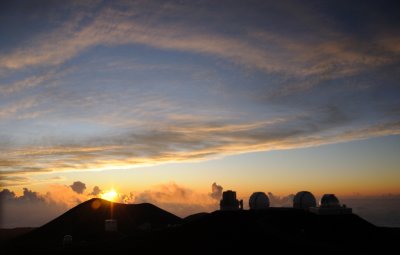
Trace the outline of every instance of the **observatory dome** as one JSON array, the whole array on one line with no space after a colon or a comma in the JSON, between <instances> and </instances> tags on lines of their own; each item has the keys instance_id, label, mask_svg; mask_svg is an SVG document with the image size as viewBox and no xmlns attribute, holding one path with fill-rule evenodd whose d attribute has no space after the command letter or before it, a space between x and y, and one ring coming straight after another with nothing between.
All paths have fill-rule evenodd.
<instances>
[{"instance_id":1,"label":"observatory dome","mask_svg":"<svg viewBox=\"0 0 400 255\"><path fill-rule=\"evenodd\" d=\"M303 209L307 209L311 207L316 207L316 200L314 196L311 192L307 191L299 191L295 196L293 200L293 206L294 208Z\"/></svg>"},{"instance_id":2,"label":"observatory dome","mask_svg":"<svg viewBox=\"0 0 400 255\"><path fill-rule=\"evenodd\" d=\"M231 190L228 190L222 193L223 197L221 201L220 202L220 209L223 210L238 210L239 208L240 203L238 199L236 197L236 192Z\"/></svg>"},{"instance_id":3,"label":"observatory dome","mask_svg":"<svg viewBox=\"0 0 400 255\"><path fill-rule=\"evenodd\" d=\"M320 201L320 207L329 208L336 207L340 207L340 204L338 198L333 194L324 194Z\"/></svg>"},{"instance_id":4,"label":"observatory dome","mask_svg":"<svg viewBox=\"0 0 400 255\"><path fill-rule=\"evenodd\" d=\"M249 205L250 209L254 210L265 209L269 207L270 203L268 196L263 192L254 192L250 197L249 201Z\"/></svg>"}]
</instances>

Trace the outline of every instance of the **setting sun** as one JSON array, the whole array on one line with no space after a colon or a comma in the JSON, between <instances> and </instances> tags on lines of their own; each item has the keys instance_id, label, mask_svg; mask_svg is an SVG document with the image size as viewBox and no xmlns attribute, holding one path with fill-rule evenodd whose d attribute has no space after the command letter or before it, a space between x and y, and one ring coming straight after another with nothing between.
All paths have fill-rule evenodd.
<instances>
[{"instance_id":1,"label":"setting sun","mask_svg":"<svg viewBox=\"0 0 400 255\"><path fill-rule=\"evenodd\" d=\"M116 198L117 198L118 194L114 189L111 190L106 192L101 195L101 198L109 201L115 202Z\"/></svg>"}]
</instances>

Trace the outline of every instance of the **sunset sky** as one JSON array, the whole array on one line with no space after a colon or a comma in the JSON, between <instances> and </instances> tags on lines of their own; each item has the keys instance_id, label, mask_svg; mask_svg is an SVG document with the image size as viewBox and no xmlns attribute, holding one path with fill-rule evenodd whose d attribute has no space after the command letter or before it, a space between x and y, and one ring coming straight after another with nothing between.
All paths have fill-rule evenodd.
<instances>
[{"instance_id":1,"label":"sunset sky","mask_svg":"<svg viewBox=\"0 0 400 255\"><path fill-rule=\"evenodd\" d=\"M400 11L397 1L98 1L73 1L0 1L0 184L4 198L0 202L3 209L18 200L21 207L15 206L17 211L26 207L25 197L32 196L46 204L64 204L57 214L89 198L114 189L122 202L151 202L173 208L179 216L198 210L213 210L219 202L211 196L222 188L236 190L239 198L247 199L253 191L271 192L282 200L300 190L309 190L319 197L325 193L334 193L340 196L400 196Z\"/></svg>"}]
</instances>

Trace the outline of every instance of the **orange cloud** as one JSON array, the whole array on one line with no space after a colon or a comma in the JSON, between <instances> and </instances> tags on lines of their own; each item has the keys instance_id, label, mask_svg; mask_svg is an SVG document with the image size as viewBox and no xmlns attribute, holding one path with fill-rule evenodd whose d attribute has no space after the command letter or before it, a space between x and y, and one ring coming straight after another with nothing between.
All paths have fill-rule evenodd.
<instances>
[{"instance_id":1,"label":"orange cloud","mask_svg":"<svg viewBox=\"0 0 400 255\"><path fill-rule=\"evenodd\" d=\"M24 193L20 196L16 196L14 192L7 190L0 190L0 200L2 203L2 214L0 220L0 227L24 227L31 226L35 227L44 224L65 212L69 209L89 199L94 197L92 193L78 193L66 185L57 185L53 184L48 186L48 190L44 195L24 188ZM141 192L136 192L128 194L121 194L120 192L114 202L127 203L152 203L166 210L183 217L192 214L200 212L208 212L218 209L218 200L214 199L208 194L202 194L174 183L169 183L156 186L151 189ZM100 198L101 194L100 189L96 186L92 191L98 191L96 195Z\"/></svg>"}]
</instances>

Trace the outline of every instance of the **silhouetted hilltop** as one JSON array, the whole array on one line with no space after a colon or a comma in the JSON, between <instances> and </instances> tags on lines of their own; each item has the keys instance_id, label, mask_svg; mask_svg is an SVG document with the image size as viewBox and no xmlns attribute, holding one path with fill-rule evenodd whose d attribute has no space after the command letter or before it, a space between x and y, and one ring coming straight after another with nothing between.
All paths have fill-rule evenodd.
<instances>
[{"instance_id":1,"label":"silhouetted hilltop","mask_svg":"<svg viewBox=\"0 0 400 255\"><path fill-rule=\"evenodd\" d=\"M128 204L112 203L106 200L94 198L76 206L57 218L29 233L18 241L23 242L34 242L40 244L50 245L55 244L59 245L65 235L71 235L74 240L78 240L82 242L88 242L108 238L105 228L105 220L113 218L117 220L119 235L125 235L137 231L141 231L143 227L155 229L167 226L167 225L176 224L181 222L181 218L176 216L149 203L137 204Z\"/></svg>"},{"instance_id":2,"label":"silhouetted hilltop","mask_svg":"<svg viewBox=\"0 0 400 255\"><path fill-rule=\"evenodd\" d=\"M21 238L11 243L6 249L15 254L24 254L28 251L37 251L48 254L120 254L129 251L136 254L155 254L161 252L165 254L208 254L267 253L272 252L304 254L347 254L351 252L355 254L372 253L381 254L397 248L397 243L400 237L400 229L394 228L381 228L373 225L354 214L340 215L317 215L300 209L288 208L270 208L263 210L216 211L212 213L201 213L189 216L183 220L151 204L128 205L120 204L114 204L114 218L118 220L118 233L111 234L104 231L104 220L109 218L111 203L100 199L92 199L72 209L56 219ZM73 244L64 248L61 243L62 237L66 234L73 235ZM93 203L100 204L97 209L93 209ZM147 227L142 229L143 223Z\"/></svg>"},{"instance_id":3,"label":"silhouetted hilltop","mask_svg":"<svg viewBox=\"0 0 400 255\"><path fill-rule=\"evenodd\" d=\"M393 229L376 227L355 214L341 215L317 215L299 209L287 208L270 208L265 210L253 211L248 210L238 211L218 211L208 214L200 214L193 217L180 227L166 230L169 234L157 233L136 246L135 249L145 252L156 253L156 249L149 249L152 243L156 243L161 247L174 247L167 251L176 254L229 254L248 253L262 254L276 251L285 254L289 253L298 254L348 254L351 250L354 254L367 253L374 251L378 254L384 250L390 251L390 247L395 248L400 234L400 229Z\"/></svg>"},{"instance_id":4,"label":"silhouetted hilltop","mask_svg":"<svg viewBox=\"0 0 400 255\"><path fill-rule=\"evenodd\" d=\"M185 223L186 223L199 220L204 217L208 215L209 215L209 213L203 212L194 214L188 216L183 219Z\"/></svg>"}]
</instances>

